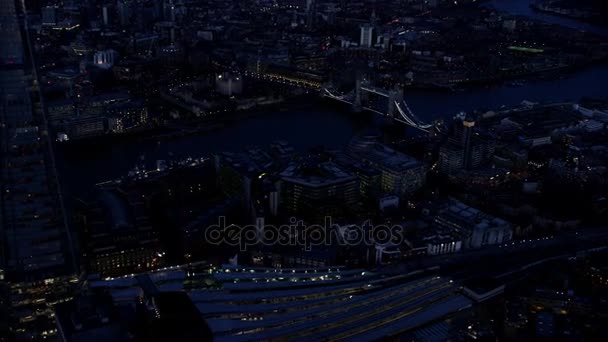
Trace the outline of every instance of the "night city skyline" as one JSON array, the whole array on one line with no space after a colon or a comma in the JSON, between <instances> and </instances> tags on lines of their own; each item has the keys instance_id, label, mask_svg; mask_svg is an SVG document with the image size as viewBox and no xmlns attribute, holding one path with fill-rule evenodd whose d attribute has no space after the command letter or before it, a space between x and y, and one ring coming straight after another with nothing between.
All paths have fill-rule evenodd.
<instances>
[{"instance_id":1,"label":"night city skyline","mask_svg":"<svg viewBox=\"0 0 608 342\"><path fill-rule=\"evenodd\" d=\"M608 341L608 43L608 0L0 0L0 341L437 341Z\"/></svg>"}]
</instances>

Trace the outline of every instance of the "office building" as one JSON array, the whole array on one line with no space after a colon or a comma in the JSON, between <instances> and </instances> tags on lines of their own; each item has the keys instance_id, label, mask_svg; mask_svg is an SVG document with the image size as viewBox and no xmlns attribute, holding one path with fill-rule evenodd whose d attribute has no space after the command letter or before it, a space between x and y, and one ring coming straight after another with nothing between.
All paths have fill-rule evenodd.
<instances>
[{"instance_id":1,"label":"office building","mask_svg":"<svg viewBox=\"0 0 608 342\"><path fill-rule=\"evenodd\" d=\"M114 50L106 50L104 51L99 51L95 53L93 60L94 65L100 68L106 69L110 69L118 60L118 53Z\"/></svg>"},{"instance_id":2,"label":"office building","mask_svg":"<svg viewBox=\"0 0 608 342\"><path fill-rule=\"evenodd\" d=\"M59 10L57 6L47 6L41 8L41 22L43 26L53 26L57 25L58 21L58 14Z\"/></svg>"},{"instance_id":3,"label":"office building","mask_svg":"<svg viewBox=\"0 0 608 342\"><path fill-rule=\"evenodd\" d=\"M78 280L73 238L66 221L65 212L57 178L52 149L46 127L40 116L39 105L33 84L34 78L30 73L31 65L25 65L24 46L28 44L21 35L21 26L15 6L21 3L8 0L1 0L2 22L0 26L0 53L3 67L0 71L0 101L3 105L0 114L0 234L0 282L6 285L7 297L3 297L2 305L9 307L14 319L9 325L16 340L37 340L55 335L56 331L53 316L52 305L70 298ZM45 20L50 24L56 20L50 13L54 13L54 8L45 11Z\"/></svg>"},{"instance_id":4,"label":"office building","mask_svg":"<svg viewBox=\"0 0 608 342\"><path fill-rule=\"evenodd\" d=\"M83 258L86 264L86 268L89 273L104 276L118 276L158 268L164 264L165 254L160 244L159 233L144 212L145 206L145 196L136 191L131 191L127 188L109 188L102 190L97 201L85 205L80 218Z\"/></svg>"},{"instance_id":5,"label":"office building","mask_svg":"<svg viewBox=\"0 0 608 342\"><path fill-rule=\"evenodd\" d=\"M473 132L473 128L475 124L475 121L470 119L464 119L462 122L462 134L461 132L462 140L462 145L464 149L464 158L463 162L464 166L468 168L471 163L471 141Z\"/></svg>"},{"instance_id":6,"label":"office building","mask_svg":"<svg viewBox=\"0 0 608 342\"><path fill-rule=\"evenodd\" d=\"M130 5L128 1L126 0L118 0L117 5L118 19L120 26L125 27L129 26L132 12L131 11Z\"/></svg>"},{"instance_id":7,"label":"office building","mask_svg":"<svg viewBox=\"0 0 608 342\"><path fill-rule=\"evenodd\" d=\"M163 16L165 21L175 22L176 18L176 6L173 0L165 0L163 3L163 10L164 14Z\"/></svg>"},{"instance_id":8,"label":"office building","mask_svg":"<svg viewBox=\"0 0 608 342\"><path fill-rule=\"evenodd\" d=\"M317 9L317 0L306 0L306 25L310 28L314 27L315 23L316 23Z\"/></svg>"},{"instance_id":9,"label":"office building","mask_svg":"<svg viewBox=\"0 0 608 342\"><path fill-rule=\"evenodd\" d=\"M369 24L365 24L360 27L360 41L359 46L361 47L368 48L372 47L373 32L374 28L370 25Z\"/></svg>"},{"instance_id":10,"label":"office building","mask_svg":"<svg viewBox=\"0 0 608 342\"><path fill-rule=\"evenodd\" d=\"M511 19L507 20L504 20L503 23L503 30L504 30L511 33L515 31L517 27L517 20L515 19Z\"/></svg>"},{"instance_id":11,"label":"office building","mask_svg":"<svg viewBox=\"0 0 608 342\"><path fill-rule=\"evenodd\" d=\"M230 153L226 152L214 156L215 160L215 167L219 185L223 194L229 198L237 198L241 199L243 204L246 208L250 209L252 205L252 182L256 179L263 173L262 169L257 165L244 153Z\"/></svg>"},{"instance_id":12,"label":"office building","mask_svg":"<svg viewBox=\"0 0 608 342\"><path fill-rule=\"evenodd\" d=\"M495 140L484 133L475 130L475 120L468 118L461 120L461 124L457 124L453 134L444 145L441 146L439 152L439 169L443 174L451 175L461 170L469 170L478 168L490 162L495 152Z\"/></svg>"},{"instance_id":13,"label":"office building","mask_svg":"<svg viewBox=\"0 0 608 342\"><path fill-rule=\"evenodd\" d=\"M402 198L409 196L424 185L426 181L426 166L419 161L407 155L378 142L375 136L363 136L354 139L347 147L346 152L349 156L362 162L366 167L375 168L381 172L380 188L383 193L396 195Z\"/></svg>"},{"instance_id":14,"label":"office building","mask_svg":"<svg viewBox=\"0 0 608 342\"><path fill-rule=\"evenodd\" d=\"M442 229L453 234L458 234L463 241L463 248L478 248L490 245L497 245L505 243L511 240L514 232L514 228L512 224L504 220L485 213L475 208L469 206L455 199L451 199L447 204L434 218L434 223L438 229Z\"/></svg>"},{"instance_id":15,"label":"office building","mask_svg":"<svg viewBox=\"0 0 608 342\"><path fill-rule=\"evenodd\" d=\"M320 161L312 157L299 162L293 162L279 174L281 199L280 210L285 210L286 213L311 222L322 223L326 216L332 216L335 220L344 217L348 210L355 208L359 199L359 181L357 177L343 168L332 162Z\"/></svg>"},{"instance_id":16,"label":"office building","mask_svg":"<svg viewBox=\"0 0 608 342\"><path fill-rule=\"evenodd\" d=\"M231 96L241 94L243 90L243 81L242 77L228 73L223 73L218 75L217 75L215 80L216 86L216 91L221 94L227 96Z\"/></svg>"},{"instance_id":17,"label":"office building","mask_svg":"<svg viewBox=\"0 0 608 342\"><path fill-rule=\"evenodd\" d=\"M104 4L101 9L102 9L102 23L104 27L110 27L113 23L114 18L113 17L114 9L112 5L108 4Z\"/></svg>"},{"instance_id":18,"label":"office building","mask_svg":"<svg viewBox=\"0 0 608 342\"><path fill-rule=\"evenodd\" d=\"M421 238L422 244L426 246L426 251L427 255L438 255L449 254L459 252L462 248L463 243L461 238L458 234L454 234L447 231L443 231L431 231L426 234Z\"/></svg>"},{"instance_id":19,"label":"office building","mask_svg":"<svg viewBox=\"0 0 608 342\"><path fill-rule=\"evenodd\" d=\"M146 125L149 118L148 110L144 100L140 99L129 100L111 104L106 107L106 115L108 118L108 130L112 132L119 133L135 129Z\"/></svg>"}]
</instances>

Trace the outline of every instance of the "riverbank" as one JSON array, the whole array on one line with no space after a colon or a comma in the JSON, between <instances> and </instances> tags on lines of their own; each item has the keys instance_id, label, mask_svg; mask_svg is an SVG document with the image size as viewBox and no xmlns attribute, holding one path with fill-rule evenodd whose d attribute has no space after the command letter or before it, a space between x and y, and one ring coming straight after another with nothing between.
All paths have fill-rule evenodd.
<instances>
[{"instance_id":1,"label":"riverbank","mask_svg":"<svg viewBox=\"0 0 608 342\"><path fill-rule=\"evenodd\" d=\"M472 89L500 85L509 85L513 83L521 83L552 79L559 79L567 77L571 74L590 68L603 65L608 65L608 56L602 58L583 63L568 65L551 66L544 68L511 74L503 73L499 75L487 77L472 78L448 84L415 84L406 86L405 90L434 91L464 91L468 89ZM522 82L511 82L513 81L524 81Z\"/></svg>"},{"instance_id":2,"label":"riverbank","mask_svg":"<svg viewBox=\"0 0 608 342\"><path fill-rule=\"evenodd\" d=\"M530 7L531 1L529 0L489 0L483 2L481 6L509 14L521 16L530 19L558 25L583 31L590 32L606 37L608 37L608 27L606 27L584 22L569 18L548 13L537 11Z\"/></svg>"},{"instance_id":3,"label":"riverbank","mask_svg":"<svg viewBox=\"0 0 608 342\"><path fill-rule=\"evenodd\" d=\"M536 11L562 17L571 19L595 25L607 27L608 29L608 22L605 21L605 16L598 12L594 12L585 10L581 10L574 8L575 4L572 4L573 8L564 8L553 4L561 2L559 1L539 1L537 2L530 3L530 7Z\"/></svg>"},{"instance_id":4,"label":"riverbank","mask_svg":"<svg viewBox=\"0 0 608 342\"><path fill-rule=\"evenodd\" d=\"M164 140L152 139L130 139L109 143L59 145L57 150L59 171L68 196L83 196L93 188L94 184L124 175L142 158L151 163L158 159L167 159L168 155L198 156L219 151L238 151L249 145L265 145L277 140L286 140L298 150L302 151L320 145L335 148L343 148L354 135L377 128L377 124L370 116L351 113L348 108L342 105L303 99L301 103L289 102L272 110L261 110L231 121L221 129ZM533 79L520 86L511 86L497 84L465 89L457 92L413 89L405 89L404 97L410 107L421 120L428 122L438 119L448 120L460 111L468 112L479 109L497 110L504 106L515 106L525 100L543 103L565 101L577 102L582 97L598 98L608 96L605 86L608 75L608 65L592 65L549 80ZM598 32L598 27L558 17L533 11L526 0L492 0L483 5L509 13L574 28Z\"/></svg>"},{"instance_id":5,"label":"riverbank","mask_svg":"<svg viewBox=\"0 0 608 342\"><path fill-rule=\"evenodd\" d=\"M287 103L272 110L260 110L227 122L222 129L168 139L124 139L65 145L58 144L57 149L59 173L67 196L74 197L86 196L93 188L94 184L123 176L143 159L152 166L157 159L168 159L192 156L197 157L220 151L240 151L244 146L255 145L265 146L276 140L286 140L298 150L302 151L321 145L331 148L342 148L357 134L381 129L382 120L378 120L374 115L352 113L347 106L337 102L309 98ZM604 85L608 75L608 66L602 65L575 72L562 79L530 81L519 87L498 85L465 90L457 92L406 90L404 96L409 106L422 121L430 122L436 119L448 120L461 111L470 112L474 110L497 110L504 106L515 106L526 100L543 103L566 101L576 102L583 97L608 97ZM411 129L403 126L406 131Z\"/></svg>"},{"instance_id":6,"label":"riverbank","mask_svg":"<svg viewBox=\"0 0 608 342\"><path fill-rule=\"evenodd\" d=\"M309 94L290 98L291 99L280 102L257 106L244 110L236 110L227 112L221 115L215 115L207 118L183 120L177 120L167 121L163 124L152 127L144 127L120 133L109 133L98 135L87 136L60 142L63 146L95 144L101 143L114 142L122 143L130 141L163 140L177 139L193 135L202 134L220 130L239 121L257 117L269 112L279 111L286 111L290 108L307 105L314 101L318 100L318 96Z\"/></svg>"}]
</instances>

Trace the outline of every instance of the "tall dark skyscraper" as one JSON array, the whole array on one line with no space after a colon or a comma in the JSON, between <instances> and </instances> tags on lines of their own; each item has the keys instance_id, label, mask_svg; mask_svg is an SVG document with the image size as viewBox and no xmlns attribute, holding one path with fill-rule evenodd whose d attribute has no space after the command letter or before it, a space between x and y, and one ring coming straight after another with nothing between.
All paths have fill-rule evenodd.
<instances>
[{"instance_id":1,"label":"tall dark skyscraper","mask_svg":"<svg viewBox=\"0 0 608 342\"><path fill-rule=\"evenodd\" d=\"M314 27L315 24L317 19L317 0L306 0L306 25L310 28Z\"/></svg>"},{"instance_id":2,"label":"tall dark skyscraper","mask_svg":"<svg viewBox=\"0 0 608 342\"><path fill-rule=\"evenodd\" d=\"M475 126L475 122L472 118L467 118L462 121L462 143L464 150L464 159L463 163L465 168L470 168L471 150L471 142L473 131L473 127Z\"/></svg>"},{"instance_id":3,"label":"tall dark skyscraper","mask_svg":"<svg viewBox=\"0 0 608 342\"><path fill-rule=\"evenodd\" d=\"M3 0L0 5L2 28L0 43L3 59L0 72L0 94L2 103L1 120L1 145L0 237L2 255L0 255L0 272L9 285L6 301L15 315L14 334L19 339L37 339L43 334L50 334L56 328L52 319L53 305L69 297L77 278L77 271L73 240L65 219L65 212L57 178L54 157L43 112L44 104L39 102L37 74L29 56L24 54L24 45L31 51L28 34L22 36L21 31L23 23L19 21L18 12L13 1Z\"/></svg>"}]
</instances>

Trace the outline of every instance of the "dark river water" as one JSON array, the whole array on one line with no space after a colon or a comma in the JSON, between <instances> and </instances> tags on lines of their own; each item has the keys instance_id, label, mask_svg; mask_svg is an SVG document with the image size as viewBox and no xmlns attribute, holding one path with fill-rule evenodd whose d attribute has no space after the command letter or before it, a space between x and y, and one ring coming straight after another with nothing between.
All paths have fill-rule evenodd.
<instances>
[{"instance_id":1,"label":"dark river water","mask_svg":"<svg viewBox=\"0 0 608 342\"><path fill-rule=\"evenodd\" d=\"M379 121L372 118L357 118L345 108L327 105L323 100L318 103L305 106L295 105L284 111L269 111L234 122L221 130L163 141L149 140L99 143L76 149L59 146L57 159L62 182L68 198L86 196L96 183L125 175L142 157L151 164L158 159L167 159L170 152L176 156L199 156L210 152L227 151L237 151L248 145L266 145L278 139L285 139L300 151L318 145L337 148L342 147L356 134L374 128ZM457 92L417 91L406 91L405 99L420 119L427 122L439 118L449 118L461 111L471 111L477 109L497 109L502 106L514 106L525 100L543 102L577 100L584 96L595 97L608 97L608 65L594 66L566 75L560 79L531 81L520 87L498 86L486 88L475 88ZM578 25L579 29L592 30L593 26L558 17L538 13L528 8L528 0L493 0L484 6L494 6L501 10L569 26Z\"/></svg>"},{"instance_id":2,"label":"dark river water","mask_svg":"<svg viewBox=\"0 0 608 342\"><path fill-rule=\"evenodd\" d=\"M523 16L550 23L577 29L603 35L608 35L608 27L602 27L568 18L562 16L558 16L547 13L543 13L535 10L530 7L530 0L491 0L484 4L484 6L515 15Z\"/></svg>"}]
</instances>

